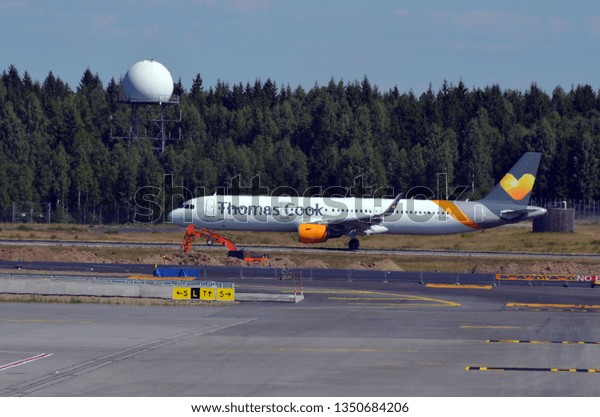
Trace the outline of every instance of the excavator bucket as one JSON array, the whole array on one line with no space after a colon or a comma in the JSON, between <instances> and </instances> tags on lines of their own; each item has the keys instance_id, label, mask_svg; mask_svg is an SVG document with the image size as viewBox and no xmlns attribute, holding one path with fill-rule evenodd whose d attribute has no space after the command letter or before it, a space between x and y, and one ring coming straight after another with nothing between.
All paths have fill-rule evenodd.
<instances>
[{"instance_id":1,"label":"excavator bucket","mask_svg":"<svg viewBox=\"0 0 600 417\"><path fill-rule=\"evenodd\" d=\"M187 229L186 232L183 237L182 244L182 249L184 253L188 253L190 251L192 243L193 243L195 236L194 232L195 232L193 224L190 224Z\"/></svg>"},{"instance_id":2,"label":"excavator bucket","mask_svg":"<svg viewBox=\"0 0 600 417\"><path fill-rule=\"evenodd\" d=\"M226 247L229 251L228 256L242 259L248 262L257 262L269 260L268 254L263 254L259 255L253 254L247 254L243 249L239 251L234 242L226 237L205 228L195 229L194 225L190 224L187 228L182 241L182 249L184 253L188 253L190 250L195 238L199 237L207 240L207 243L211 243L216 242Z\"/></svg>"}]
</instances>

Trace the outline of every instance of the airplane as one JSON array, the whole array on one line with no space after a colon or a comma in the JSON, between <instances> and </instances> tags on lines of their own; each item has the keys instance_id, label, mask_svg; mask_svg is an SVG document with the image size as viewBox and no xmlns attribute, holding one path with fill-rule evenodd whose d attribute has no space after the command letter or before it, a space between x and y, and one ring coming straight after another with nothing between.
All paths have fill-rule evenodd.
<instances>
[{"instance_id":1,"label":"airplane","mask_svg":"<svg viewBox=\"0 0 600 417\"><path fill-rule=\"evenodd\" d=\"M297 232L301 243L318 243L343 236L349 236L348 248L355 251L361 246L357 236L379 234L439 235L471 232L511 224L545 215L547 209L528 205L542 153L530 152L524 154L492 190L482 199L475 201L402 199L402 193L394 198L317 197L251 195L216 195L192 198L168 214L167 222L187 227L190 223L197 227L213 230Z\"/></svg>"}]
</instances>

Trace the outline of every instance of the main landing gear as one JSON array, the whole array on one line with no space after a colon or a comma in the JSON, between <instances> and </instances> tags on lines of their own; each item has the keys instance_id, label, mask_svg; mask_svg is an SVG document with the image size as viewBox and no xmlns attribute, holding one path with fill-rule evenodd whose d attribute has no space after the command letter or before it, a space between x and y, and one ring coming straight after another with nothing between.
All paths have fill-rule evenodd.
<instances>
[{"instance_id":1,"label":"main landing gear","mask_svg":"<svg viewBox=\"0 0 600 417\"><path fill-rule=\"evenodd\" d=\"M348 243L349 250L354 251L358 249L359 249L360 243L359 239L353 238L349 241L349 245Z\"/></svg>"}]
</instances>

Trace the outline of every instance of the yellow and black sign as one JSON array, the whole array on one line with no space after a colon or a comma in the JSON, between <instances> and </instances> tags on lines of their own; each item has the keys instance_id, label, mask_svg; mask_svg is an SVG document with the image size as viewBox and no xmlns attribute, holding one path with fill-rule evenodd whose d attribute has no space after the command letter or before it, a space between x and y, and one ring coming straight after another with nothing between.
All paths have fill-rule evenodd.
<instances>
[{"instance_id":1,"label":"yellow and black sign","mask_svg":"<svg viewBox=\"0 0 600 417\"><path fill-rule=\"evenodd\" d=\"M234 301L235 299L235 289L233 288L218 288L217 291L217 300L220 301Z\"/></svg>"},{"instance_id":2,"label":"yellow and black sign","mask_svg":"<svg viewBox=\"0 0 600 417\"><path fill-rule=\"evenodd\" d=\"M173 299L178 300L187 300L191 299L192 292L190 287L174 287L173 290Z\"/></svg>"},{"instance_id":3,"label":"yellow and black sign","mask_svg":"<svg viewBox=\"0 0 600 417\"><path fill-rule=\"evenodd\" d=\"M216 287L203 287L199 288L199 298L202 300L214 301L216 299L217 289Z\"/></svg>"},{"instance_id":4,"label":"yellow and black sign","mask_svg":"<svg viewBox=\"0 0 600 417\"><path fill-rule=\"evenodd\" d=\"M173 300L189 300L191 299L195 300L216 301L214 300L223 301L235 301L235 292L234 288L201 287L173 287Z\"/></svg>"}]
</instances>

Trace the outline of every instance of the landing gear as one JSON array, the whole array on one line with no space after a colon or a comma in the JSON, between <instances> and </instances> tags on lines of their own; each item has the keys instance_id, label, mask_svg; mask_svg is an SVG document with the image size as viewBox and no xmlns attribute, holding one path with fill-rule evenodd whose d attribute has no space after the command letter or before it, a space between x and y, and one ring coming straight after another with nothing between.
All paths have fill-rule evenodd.
<instances>
[{"instance_id":1,"label":"landing gear","mask_svg":"<svg viewBox=\"0 0 600 417\"><path fill-rule=\"evenodd\" d=\"M354 251L358 249L360 245L360 241L358 239L354 238L353 238L349 241L348 248L349 246L349 250Z\"/></svg>"}]
</instances>

